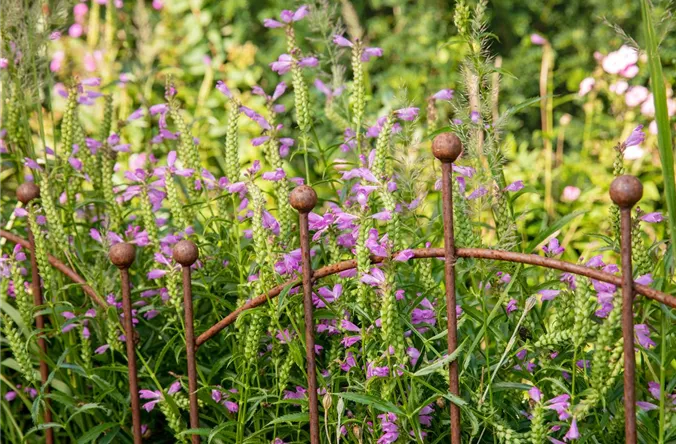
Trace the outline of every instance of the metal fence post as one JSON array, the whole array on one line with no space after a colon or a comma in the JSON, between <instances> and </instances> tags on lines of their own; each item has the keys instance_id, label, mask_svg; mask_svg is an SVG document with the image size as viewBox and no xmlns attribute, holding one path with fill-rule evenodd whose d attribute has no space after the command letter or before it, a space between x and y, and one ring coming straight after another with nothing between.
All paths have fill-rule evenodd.
<instances>
[{"instance_id":1,"label":"metal fence post","mask_svg":"<svg viewBox=\"0 0 676 444\"><path fill-rule=\"evenodd\" d=\"M610 196L613 201L620 209L621 232L620 234L622 277L622 324L624 359L624 397L625 419L625 443L630 444L637 443L635 384L635 357L634 342L633 303L634 297L632 259L632 232L631 209L642 198L643 188L641 183L635 176L623 175L616 178L612 183L610 189Z\"/></svg>"},{"instance_id":2,"label":"metal fence post","mask_svg":"<svg viewBox=\"0 0 676 444\"><path fill-rule=\"evenodd\" d=\"M312 292L312 271L310 254L308 216L317 203L317 193L309 186L301 185L290 192L290 205L299 212L300 241L302 264L303 300L304 310L306 353L308 382L310 425L310 437L311 444L320 444L319 420L315 348L315 329L313 315Z\"/></svg>"},{"instance_id":3,"label":"metal fence post","mask_svg":"<svg viewBox=\"0 0 676 444\"><path fill-rule=\"evenodd\" d=\"M190 267L197 261L199 254L198 249L194 242L187 240L181 240L173 247L173 259L182 266L183 293L184 305L184 311L186 335L186 345L188 376L190 415L190 427L193 429L199 428L199 418L197 392L197 368L196 370L194 322L192 296L191 275L191 271ZM200 440L200 435L193 434L191 438L193 444L199 444Z\"/></svg>"},{"instance_id":4,"label":"metal fence post","mask_svg":"<svg viewBox=\"0 0 676 444\"><path fill-rule=\"evenodd\" d=\"M41 306L43 302L41 283L38 267L36 253L36 248L34 235L29 225L26 228L28 237L31 267L31 290L35 307ZM49 371L45 358L47 354L47 343L42 332L37 340L41 354L39 360L39 366L42 386L45 394L49 394L49 389L47 386ZM18 187L16 193L18 199L27 209L31 202L40 197L40 189L36 184L27 182ZM49 399L46 397L45 402L44 423L52 423L52 414ZM45 430L45 439L47 444L53 444L54 440L54 431L52 427ZM44 330L45 322L44 316L40 314L36 316L36 328L41 331Z\"/></svg>"},{"instance_id":5,"label":"metal fence post","mask_svg":"<svg viewBox=\"0 0 676 444\"><path fill-rule=\"evenodd\" d=\"M135 248L132 244L126 243L119 243L111 247L109 257L112 263L119 268L121 277L122 297L123 306L126 350L128 362L129 388L130 392L132 415L133 436L135 444L140 444L142 441L140 407L136 359L135 352L134 333L130 292L130 286L128 269L135 260Z\"/></svg>"},{"instance_id":6,"label":"metal fence post","mask_svg":"<svg viewBox=\"0 0 676 444\"><path fill-rule=\"evenodd\" d=\"M462 151L462 143L456 135L451 133L444 133L435 137L432 146L433 155L442 162L442 192L445 260L445 269L448 354L454 353L457 347L457 329L455 283L455 254L452 191L452 164L460 155ZM451 401L450 406L451 430L451 444L460 444L461 437L460 418L460 407ZM449 392L456 396L460 396L459 390L458 371L457 361L455 360L449 363Z\"/></svg>"}]
</instances>

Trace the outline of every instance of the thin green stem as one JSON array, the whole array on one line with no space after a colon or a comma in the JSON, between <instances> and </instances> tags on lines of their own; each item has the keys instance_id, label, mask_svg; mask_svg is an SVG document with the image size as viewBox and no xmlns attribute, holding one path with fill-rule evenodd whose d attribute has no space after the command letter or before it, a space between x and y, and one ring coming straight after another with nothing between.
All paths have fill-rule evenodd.
<instances>
[{"instance_id":1,"label":"thin green stem","mask_svg":"<svg viewBox=\"0 0 676 444\"><path fill-rule=\"evenodd\" d=\"M660 159L663 171L665 199L669 217L669 238L673 253L673 243L676 238L676 190L672 141L670 122L667 104L666 90L658 48L658 43L655 28L653 24L650 6L648 0L641 0L641 7L645 38L645 42L651 79L651 88L654 99L655 114L658 130L657 136ZM673 263L670 268L673 270Z\"/></svg>"}]
</instances>

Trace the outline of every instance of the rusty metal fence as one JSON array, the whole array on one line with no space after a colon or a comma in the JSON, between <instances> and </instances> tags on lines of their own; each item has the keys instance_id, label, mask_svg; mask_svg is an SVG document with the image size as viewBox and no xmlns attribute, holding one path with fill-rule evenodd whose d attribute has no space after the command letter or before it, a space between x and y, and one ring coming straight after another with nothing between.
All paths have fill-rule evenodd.
<instances>
[{"instance_id":1,"label":"rusty metal fence","mask_svg":"<svg viewBox=\"0 0 676 444\"><path fill-rule=\"evenodd\" d=\"M455 265L458 258L468 258L511 262L548 268L566 272L619 286L622 290L622 327L624 358L624 405L626 444L637 443L635 385L635 366L633 305L635 293L676 309L676 297L634 282L632 272L631 209L642 198L643 186L636 177L626 175L615 178L610 188L610 197L620 209L621 231L621 276L552 258L516 252L477 248L455 248L452 193L452 164L462 152L462 145L455 135L447 133L435 137L432 146L433 154L441 162L444 239L444 248L424 248L412 250L412 259L445 258L445 272L448 354L452 354L457 349L457 327L454 309L456 305L455 284ZM303 286L303 296L309 405L310 439L312 444L320 444L319 412L312 296L312 285L319 279L356 268L356 259L342 261L315 270L311 267L308 216L317 203L317 195L311 187L303 185L292 190L290 197L291 206L298 211L302 265L301 279L292 279L248 301L196 337L194 332L191 275L190 267L198 260L198 248L193 242L185 240L177 243L173 250L173 258L182 268L190 415L190 428L199 428L197 390L196 353L200 346L233 323L245 311L261 306L287 289ZM121 242L110 249L109 256L112 263L120 269L127 357L128 363L132 418L132 432L135 444L142 442L134 332L132 321L129 278L128 271L135 259L135 246ZM27 240L1 229L0 236L29 250L31 262L32 291L36 307L43 304L33 235L27 226ZM53 256L48 257L50 264L74 282L98 305L105 308L107 304L77 273ZM452 444L461 444L461 422L459 406L450 402L450 439ZM24 183L17 190L17 197L25 206L39 197L39 188L31 183ZM46 387L49 371L44 355L46 348L44 337L38 336L41 383ZM449 365L449 393L460 397L457 364L453 360ZM52 421L48 397L43 420L47 423ZM45 323L44 314L36 316L36 328L41 331ZM54 443L53 429L49 428L45 430L46 443ZM376 264L385 261L385 257L371 256L371 263ZM193 433L192 444L200 443L200 437Z\"/></svg>"}]
</instances>

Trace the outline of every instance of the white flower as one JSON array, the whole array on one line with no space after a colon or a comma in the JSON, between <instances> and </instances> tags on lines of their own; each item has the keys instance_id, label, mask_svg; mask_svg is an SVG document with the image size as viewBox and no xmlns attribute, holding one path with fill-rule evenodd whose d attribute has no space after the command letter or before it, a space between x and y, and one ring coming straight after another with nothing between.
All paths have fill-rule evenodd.
<instances>
[{"instance_id":1,"label":"white flower","mask_svg":"<svg viewBox=\"0 0 676 444\"><path fill-rule=\"evenodd\" d=\"M632 77L636 74L633 69L629 70L627 69L638 62L638 53L635 49L625 45L624 45L618 50L610 53L602 60L602 66L605 71L610 74L619 74L623 71L626 71L622 74L628 77Z\"/></svg>"},{"instance_id":2,"label":"white flower","mask_svg":"<svg viewBox=\"0 0 676 444\"><path fill-rule=\"evenodd\" d=\"M645 153L645 150L639 145L634 145L636 146L631 146L626 148L624 152L624 159L629 160L635 160L639 159L643 157Z\"/></svg>"},{"instance_id":3,"label":"white flower","mask_svg":"<svg viewBox=\"0 0 676 444\"><path fill-rule=\"evenodd\" d=\"M591 77L587 77L580 82L579 89L579 93L578 91L579 96L584 96L590 92L593 88L595 84L595 79Z\"/></svg>"},{"instance_id":4,"label":"white flower","mask_svg":"<svg viewBox=\"0 0 676 444\"><path fill-rule=\"evenodd\" d=\"M628 89L625 96L625 102L627 106L632 107L638 106L646 100L650 94L648 88L638 85L640 86L634 86Z\"/></svg>"}]
</instances>

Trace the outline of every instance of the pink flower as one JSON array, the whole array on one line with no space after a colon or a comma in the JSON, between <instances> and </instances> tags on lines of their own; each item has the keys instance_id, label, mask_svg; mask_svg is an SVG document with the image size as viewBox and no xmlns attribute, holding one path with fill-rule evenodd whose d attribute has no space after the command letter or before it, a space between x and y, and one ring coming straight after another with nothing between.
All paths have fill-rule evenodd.
<instances>
[{"instance_id":1,"label":"pink flower","mask_svg":"<svg viewBox=\"0 0 676 444\"><path fill-rule=\"evenodd\" d=\"M340 35L335 35L333 41L333 43L337 44L338 46L345 47L353 47L353 43L351 41Z\"/></svg>"},{"instance_id":2,"label":"pink flower","mask_svg":"<svg viewBox=\"0 0 676 444\"><path fill-rule=\"evenodd\" d=\"M380 212L373 215L372 218L377 220L386 221L390 220L392 219L392 215L391 211L387 210Z\"/></svg>"},{"instance_id":3,"label":"pink flower","mask_svg":"<svg viewBox=\"0 0 676 444\"><path fill-rule=\"evenodd\" d=\"M569 400L571 396L564 394L551 399L546 402L546 408L551 409L557 412L558 416L561 421L565 420L571 416L567 411L570 406Z\"/></svg>"},{"instance_id":4,"label":"pink flower","mask_svg":"<svg viewBox=\"0 0 676 444\"><path fill-rule=\"evenodd\" d=\"M232 93L225 83L221 80L218 80L216 84L216 89L217 89L228 98L232 99L233 97Z\"/></svg>"},{"instance_id":5,"label":"pink flower","mask_svg":"<svg viewBox=\"0 0 676 444\"><path fill-rule=\"evenodd\" d=\"M649 95L649 90L645 87L640 85L629 88L625 95L625 102L627 106L631 107L635 107L640 105L648 99Z\"/></svg>"},{"instance_id":6,"label":"pink flower","mask_svg":"<svg viewBox=\"0 0 676 444\"><path fill-rule=\"evenodd\" d=\"M299 67L314 67L318 65L318 60L314 57L306 57L296 62L294 60L292 56L288 54L283 54L279 56L277 61L270 63L271 69L280 75L284 74L291 70L294 62L298 64Z\"/></svg>"},{"instance_id":7,"label":"pink flower","mask_svg":"<svg viewBox=\"0 0 676 444\"><path fill-rule=\"evenodd\" d=\"M382 57L383 55L383 51L381 48L377 47L367 47L369 48L365 48L362 54L361 59L362 62L366 62L370 61L371 58L376 57Z\"/></svg>"},{"instance_id":8,"label":"pink flower","mask_svg":"<svg viewBox=\"0 0 676 444\"><path fill-rule=\"evenodd\" d=\"M280 18L282 22L272 19L266 18L263 23L266 28L279 28L297 21L301 20L309 14L309 8L307 5L303 5L295 11L283 10L280 14Z\"/></svg>"},{"instance_id":9,"label":"pink flower","mask_svg":"<svg viewBox=\"0 0 676 444\"><path fill-rule=\"evenodd\" d=\"M316 78L314 85L320 92L329 98L337 97L343 92L344 88L343 86L337 87L339 88L332 89L320 80Z\"/></svg>"},{"instance_id":10,"label":"pink flower","mask_svg":"<svg viewBox=\"0 0 676 444\"><path fill-rule=\"evenodd\" d=\"M547 40L539 34L533 33L530 37L531 43L535 45L541 46L546 44Z\"/></svg>"},{"instance_id":11,"label":"pink flower","mask_svg":"<svg viewBox=\"0 0 676 444\"><path fill-rule=\"evenodd\" d=\"M482 197L488 193L488 191L485 187L481 186L470 194L467 198L467 200L471 200Z\"/></svg>"},{"instance_id":12,"label":"pink flower","mask_svg":"<svg viewBox=\"0 0 676 444\"><path fill-rule=\"evenodd\" d=\"M663 222L664 218L661 212L653 212L651 213L647 213L640 217L640 220L649 223L658 223Z\"/></svg>"},{"instance_id":13,"label":"pink flower","mask_svg":"<svg viewBox=\"0 0 676 444\"><path fill-rule=\"evenodd\" d=\"M265 180L274 181L279 181L285 178L286 174L285 172L282 168L278 168L274 171L270 172L266 172L262 174L262 178Z\"/></svg>"},{"instance_id":14,"label":"pink flower","mask_svg":"<svg viewBox=\"0 0 676 444\"><path fill-rule=\"evenodd\" d=\"M347 331L353 332L357 332L357 333L361 332L361 329L353 323L348 320L343 319L340 324L341 328Z\"/></svg>"},{"instance_id":15,"label":"pink flower","mask_svg":"<svg viewBox=\"0 0 676 444\"><path fill-rule=\"evenodd\" d=\"M517 301L515 299L511 299L506 306L505 309L508 315L509 314L510 314L518 309Z\"/></svg>"},{"instance_id":16,"label":"pink flower","mask_svg":"<svg viewBox=\"0 0 676 444\"><path fill-rule=\"evenodd\" d=\"M580 197L581 193L581 191L578 187L572 186L566 186L563 191L562 194L561 200L567 202L572 202L576 200Z\"/></svg>"},{"instance_id":17,"label":"pink flower","mask_svg":"<svg viewBox=\"0 0 676 444\"><path fill-rule=\"evenodd\" d=\"M640 145L645 139L645 134L642 130L644 125L638 125L632 132L628 138L623 143L625 147L628 147Z\"/></svg>"},{"instance_id":18,"label":"pink flower","mask_svg":"<svg viewBox=\"0 0 676 444\"><path fill-rule=\"evenodd\" d=\"M524 188L524 185L523 180L518 180L506 186L503 190L504 191L515 192L520 190Z\"/></svg>"},{"instance_id":19,"label":"pink flower","mask_svg":"<svg viewBox=\"0 0 676 444\"><path fill-rule=\"evenodd\" d=\"M561 247L559 242L557 238L553 237L546 246L543 246L542 249L547 255L556 256L563 253L565 250L565 248Z\"/></svg>"},{"instance_id":20,"label":"pink flower","mask_svg":"<svg viewBox=\"0 0 676 444\"><path fill-rule=\"evenodd\" d=\"M227 400L223 403L227 410L231 412L232 413L237 413L239 408L237 403L232 401Z\"/></svg>"},{"instance_id":21,"label":"pink flower","mask_svg":"<svg viewBox=\"0 0 676 444\"><path fill-rule=\"evenodd\" d=\"M454 94L454 90L450 89L442 89L436 93L432 96L434 99L441 100L446 100L448 101L453 99Z\"/></svg>"},{"instance_id":22,"label":"pink flower","mask_svg":"<svg viewBox=\"0 0 676 444\"><path fill-rule=\"evenodd\" d=\"M413 121L417 117L419 110L419 108L413 107L407 107L409 108L404 108L394 111L398 118L399 118L406 121Z\"/></svg>"},{"instance_id":23,"label":"pink flower","mask_svg":"<svg viewBox=\"0 0 676 444\"><path fill-rule=\"evenodd\" d=\"M656 344L650 337L650 332L649 327L645 324L636 324L634 327L635 334L638 341L641 346L647 349L653 348Z\"/></svg>"},{"instance_id":24,"label":"pink flower","mask_svg":"<svg viewBox=\"0 0 676 444\"><path fill-rule=\"evenodd\" d=\"M652 275L653 274L649 273L648 274L642 275L638 277L635 279L635 283L641 285L650 285L653 281Z\"/></svg>"},{"instance_id":25,"label":"pink flower","mask_svg":"<svg viewBox=\"0 0 676 444\"><path fill-rule=\"evenodd\" d=\"M409 347L406 352L410 359L411 365L415 366L421 354L419 350L413 347Z\"/></svg>"},{"instance_id":26,"label":"pink flower","mask_svg":"<svg viewBox=\"0 0 676 444\"><path fill-rule=\"evenodd\" d=\"M414 252L410 249L406 249L399 252L394 256L393 260L403 262L405 262L414 257Z\"/></svg>"},{"instance_id":27,"label":"pink flower","mask_svg":"<svg viewBox=\"0 0 676 444\"><path fill-rule=\"evenodd\" d=\"M168 273L168 270L154 269L147 273L147 278L150 279L158 279L162 277Z\"/></svg>"},{"instance_id":28,"label":"pink flower","mask_svg":"<svg viewBox=\"0 0 676 444\"><path fill-rule=\"evenodd\" d=\"M171 385L167 393L170 395L172 395L180 391L181 387L180 380L179 382L178 380L171 384Z\"/></svg>"},{"instance_id":29,"label":"pink flower","mask_svg":"<svg viewBox=\"0 0 676 444\"><path fill-rule=\"evenodd\" d=\"M580 438L580 434L578 428L576 420L576 418L573 418L571 425L569 430L564 437L564 440L575 440Z\"/></svg>"},{"instance_id":30,"label":"pink flower","mask_svg":"<svg viewBox=\"0 0 676 444\"><path fill-rule=\"evenodd\" d=\"M634 71L630 67L638 62L638 52L634 49L624 44L619 50L611 52L605 57L603 59L601 64L605 72L612 74L618 74L623 75L626 77L634 77L630 74Z\"/></svg>"},{"instance_id":31,"label":"pink flower","mask_svg":"<svg viewBox=\"0 0 676 444\"><path fill-rule=\"evenodd\" d=\"M541 301L546 301L554 299L560 292L560 290L543 289L537 292L541 295Z\"/></svg>"},{"instance_id":32,"label":"pink flower","mask_svg":"<svg viewBox=\"0 0 676 444\"><path fill-rule=\"evenodd\" d=\"M534 401L539 403L542 399L542 392L535 386L533 386L528 392L531 399Z\"/></svg>"},{"instance_id":33,"label":"pink flower","mask_svg":"<svg viewBox=\"0 0 676 444\"><path fill-rule=\"evenodd\" d=\"M145 403L142 407L148 412L152 411L157 404L162 400L162 395L160 391L143 390L139 390L139 397L142 399L150 400L149 402Z\"/></svg>"}]
</instances>

